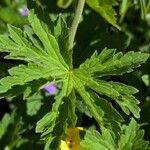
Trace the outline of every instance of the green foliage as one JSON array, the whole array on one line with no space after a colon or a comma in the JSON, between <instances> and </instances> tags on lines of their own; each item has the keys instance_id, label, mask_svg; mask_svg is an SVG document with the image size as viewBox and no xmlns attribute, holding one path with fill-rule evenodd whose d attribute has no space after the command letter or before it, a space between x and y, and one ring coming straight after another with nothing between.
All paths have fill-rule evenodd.
<instances>
[{"instance_id":1,"label":"green foliage","mask_svg":"<svg viewBox=\"0 0 150 150\"><path fill-rule=\"evenodd\" d=\"M131 72L133 67L134 68L135 68L139 66L139 64L143 63L148 57L148 55L146 54L141 54L141 52L136 52L136 53L132 51L129 52L124 55L120 52L116 54L114 49L105 49L98 55L96 51L91 57L91 59L89 59L84 63L80 66L86 71L87 69L87 73L93 74L96 73L98 77L99 76L116 75L120 75L126 72Z\"/></svg>"},{"instance_id":2,"label":"green foliage","mask_svg":"<svg viewBox=\"0 0 150 150\"><path fill-rule=\"evenodd\" d=\"M120 29L119 25L117 24L117 20L116 15L117 15L114 8L112 7L118 4L116 0L104 0L106 1L101 0L97 0L93 1L94 0L86 0L86 2L89 6L90 7L102 16L107 22L111 24L115 27L119 29ZM73 0L58 0L57 5L62 8L66 8L71 4Z\"/></svg>"},{"instance_id":3,"label":"green foliage","mask_svg":"<svg viewBox=\"0 0 150 150\"><path fill-rule=\"evenodd\" d=\"M116 14L115 9L114 11L113 6L117 4L116 0L104 0L106 1L100 0L95 0L94 2L91 0L86 0L87 4L93 9L97 12L108 22L117 28L120 29L118 25L117 26Z\"/></svg>"},{"instance_id":4,"label":"green foliage","mask_svg":"<svg viewBox=\"0 0 150 150\"><path fill-rule=\"evenodd\" d=\"M126 125L122 127L123 132L120 138L120 140L118 144L120 149L129 149L146 150L148 146L148 142L147 141L143 141L144 132L143 130L139 130L139 126L134 119L132 119L127 127L127 125Z\"/></svg>"},{"instance_id":5,"label":"green foliage","mask_svg":"<svg viewBox=\"0 0 150 150\"><path fill-rule=\"evenodd\" d=\"M114 138L109 131L110 130L104 129L102 130L102 134L101 134L97 131L93 129L90 129L86 131L86 134L83 141L82 140L81 145L89 150L99 150L97 149L106 150L134 150L132 149L139 150L147 150L148 146L148 142L143 140L143 130L139 129L139 126L136 121L132 118L128 126L127 125L123 125L121 129L121 134L119 138L118 143L117 141L116 143Z\"/></svg>"},{"instance_id":6,"label":"green foliage","mask_svg":"<svg viewBox=\"0 0 150 150\"><path fill-rule=\"evenodd\" d=\"M30 10L28 18L30 25L26 25L21 29L8 24L8 33L0 35L0 52L6 55L4 60L14 60L20 63L12 66L7 72L2 70L3 75L1 75L0 84L0 96L10 100L23 99L26 101L20 101L21 107L14 106L16 110L13 117L7 114L2 119L0 123L0 140L5 141L9 125L16 129L9 140L3 143L2 148L22 149L28 147L32 149L34 144L40 149L60 149L61 140L65 139L65 135L68 128L73 128L78 125L80 115L84 113L96 121L99 129L101 133L95 130L87 130L84 139L81 143L86 149L119 150L129 150L136 149L138 150L147 149L149 143L143 140L144 131L139 129L139 126L133 118L128 125L123 124L127 116L132 115L136 118L140 119L140 112L139 101L134 95L139 91L130 85L123 84L118 81L111 81L112 76L122 76L126 73L132 72L134 68L140 67L148 58L149 54L135 51L123 52L118 52L114 49L106 48L100 52L96 51L76 68L73 66L74 60L71 52L69 49L69 41L70 31L64 18L60 14L53 22L48 15L45 21L43 13L38 12L38 8ZM94 1L86 0L87 4L102 16L108 22L119 29L116 19L116 13L113 6L118 5L115 0L105 1L98 0ZM60 83L59 91L55 97L51 97L43 91L42 91L46 84L52 82ZM72 1L59 0L57 4L63 8L68 7ZM28 130L35 133L30 142L30 138L25 136ZM78 107L79 101L84 105L83 109ZM143 77L144 82L147 84L147 80ZM48 103L47 107L43 105ZM19 112L19 115L15 115Z\"/></svg>"},{"instance_id":7,"label":"green foliage","mask_svg":"<svg viewBox=\"0 0 150 150\"><path fill-rule=\"evenodd\" d=\"M42 25L39 20L37 20L36 16L34 16L32 11L30 17L29 15L29 20L31 23L34 31L36 32L37 36L39 35L41 39L45 43L43 48L38 45L35 43L33 38L28 40L27 39L27 34L19 29L12 26L9 26L10 37L3 35L0 38L1 45L0 43L0 45L1 51L5 51L10 53L11 54L7 56L7 58L12 59L17 59L24 60L28 62L29 62L28 66L24 65L20 65L9 70L9 73L11 76L4 78L0 80L1 84L0 89L0 93L3 93L9 90L12 86L17 85L23 85L28 82L42 78L48 78L50 77L57 78L64 74L68 66L67 66L59 52L59 47L57 42L55 38L48 32L46 32L46 24L44 29L43 27L42 29ZM41 31L41 32L40 36L37 29L37 25L39 27ZM34 22L32 21L35 20Z\"/></svg>"}]
</instances>

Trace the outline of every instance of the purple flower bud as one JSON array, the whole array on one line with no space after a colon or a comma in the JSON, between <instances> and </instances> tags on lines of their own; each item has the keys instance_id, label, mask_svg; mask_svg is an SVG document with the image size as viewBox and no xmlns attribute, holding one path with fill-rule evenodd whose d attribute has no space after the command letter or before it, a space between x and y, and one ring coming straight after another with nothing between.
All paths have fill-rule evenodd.
<instances>
[{"instance_id":1,"label":"purple flower bud","mask_svg":"<svg viewBox=\"0 0 150 150\"><path fill-rule=\"evenodd\" d=\"M25 6L21 8L20 7L19 11L22 17L23 16L28 16L29 12L28 8Z\"/></svg>"},{"instance_id":2,"label":"purple flower bud","mask_svg":"<svg viewBox=\"0 0 150 150\"><path fill-rule=\"evenodd\" d=\"M56 84L52 83L46 85L42 88L49 93L51 95L56 95L56 94L58 91Z\"/></svg>"}]
</instances>

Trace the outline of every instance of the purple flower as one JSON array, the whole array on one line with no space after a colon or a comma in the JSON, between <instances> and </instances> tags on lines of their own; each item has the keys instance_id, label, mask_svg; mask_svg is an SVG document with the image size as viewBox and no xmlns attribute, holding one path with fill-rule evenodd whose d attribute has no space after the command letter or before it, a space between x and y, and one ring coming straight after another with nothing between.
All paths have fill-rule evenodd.
<instances>
[{"instance_id":1,"label":"purple flower","mask_svg":"<svg viewBox=\"0 0 150 150\"><path fill-rule=\"evenodd\" d=\"M57 91L58 93L57 85L53 83L50 83L48 84L44 86L43 85L43 89L49 93L51 95L56 95Z\"/></svg>"},{"instance_id":2,"label":"purple flower","mask_svg":"<svg viewBox=\"0 0 150 150\"><path fill-rule=\"evenodd\" d=\"M27 6L23 6L23 7L19 9L19 11L22 17L23 16L28 16L29 12L29 8L28 10Z\"/></svg>"}]
</instances>

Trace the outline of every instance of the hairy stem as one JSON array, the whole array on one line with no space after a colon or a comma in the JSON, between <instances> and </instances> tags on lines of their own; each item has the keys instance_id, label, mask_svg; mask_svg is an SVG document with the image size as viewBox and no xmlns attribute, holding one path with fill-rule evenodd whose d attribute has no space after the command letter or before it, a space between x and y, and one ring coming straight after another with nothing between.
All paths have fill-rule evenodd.
<instances>
[{"instance_id":1,"label":"hairy stem","mask_svg":"<svg viewBox=\"0 0 150 150\"><path fill-rule=\"evenodd\" d=\"M73 45L75 37L79 23L81 18L82 14L84 8L85 0L78 0L78 4L75 12L75 16L73 21L72 24L70 32L69 41L69 49L71 50L73 47Z\"/></svg>"}]
</instances>

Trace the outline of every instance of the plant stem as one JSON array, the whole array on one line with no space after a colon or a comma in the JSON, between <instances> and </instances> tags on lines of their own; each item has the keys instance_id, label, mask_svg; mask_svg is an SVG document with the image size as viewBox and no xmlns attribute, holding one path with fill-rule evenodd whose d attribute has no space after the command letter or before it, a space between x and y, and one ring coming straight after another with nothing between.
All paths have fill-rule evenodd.
<instances>
[{"instance_id":1,"label":"plant stem","mask_svg":"<svg viewBox=\"0 0 150 150\"><path fill-rule=\"evenodd\" d=\"M78 4L75 12L75 16L73 21L72 24L70 31L69 42L69 49L70 51L73 47L73 45L75 37L79 23L81 18L82 14L84 8L85 0L78 0Z\"/></svg>"}]
</instances>

